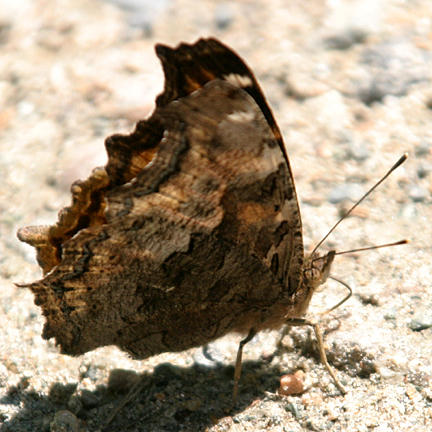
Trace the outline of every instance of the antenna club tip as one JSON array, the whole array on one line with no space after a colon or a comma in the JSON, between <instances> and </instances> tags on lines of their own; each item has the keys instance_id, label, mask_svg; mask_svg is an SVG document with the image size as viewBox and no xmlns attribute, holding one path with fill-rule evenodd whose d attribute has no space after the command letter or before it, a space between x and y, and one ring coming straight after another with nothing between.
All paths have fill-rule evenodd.
<instances>
[{"instance_id":1,"label":"antenna club tip","mask_svg":"<svg viewBox=\"0 0 432 432\"><path fill-rule=\"evenodd\" d=\"M406 151L399 159L393 167L392 167L391 171L392 171L398 167L407 160L408 156L408 154Z\"/></svg>"}]
</instances>

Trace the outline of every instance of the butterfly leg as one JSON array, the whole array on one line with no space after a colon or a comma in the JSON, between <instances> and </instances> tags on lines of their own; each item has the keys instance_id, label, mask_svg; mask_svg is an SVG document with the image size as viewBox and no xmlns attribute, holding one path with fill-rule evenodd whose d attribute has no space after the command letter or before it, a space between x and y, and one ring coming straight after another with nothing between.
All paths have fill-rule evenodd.
<instances>
[{"instance_id":1,"label":"butterfly leg","mask_svg":"<svg viewBox=\"0 0 432 432\"><path fill-rule=\"evenodd\" d=\"M314 322L299 318L295 318L291 319L288 319L286 323L289 326L310 326L313 328L317 342L321 361L324 366L332 378L335 384L338 389L342 394L346 394L347 392L343 385L339 381L334 371L329 364L327 358L324 346L323 336L320 328L318 324Z\"/></svg>"},{"instance_id":2,"label":"butterfly leg","mask_svg":"<svg viewBox=\"0 0 432 432\"><path fill-rule=\"evenodd\" d=\"M242 367L242 359L243 349L244 345L250 341L255 335L256 331L252 328L246 337L240 341L237 353L235 368L234 375L234 385L232 398L233 402L233 405L235 405L237 398L238 390L238 386L241 375Z\"/></svg>"}]
</instances>

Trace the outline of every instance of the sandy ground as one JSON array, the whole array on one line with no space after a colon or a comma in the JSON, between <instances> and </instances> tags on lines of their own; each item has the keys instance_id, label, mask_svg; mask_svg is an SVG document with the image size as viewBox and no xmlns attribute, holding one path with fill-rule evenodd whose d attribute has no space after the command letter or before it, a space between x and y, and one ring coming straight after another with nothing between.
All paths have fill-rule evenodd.
<instances>
[{"instance_id":1,"label":"sandy ground","mask_svg":"<svg viewBox=\"0 0 432 432\"><path fill-rule=\"evenodd\" d=\"M404 2L398 0L318 1L246 0L235 2L165 0L152 7L152 2L120 1L116 4L93 0L0 0L0 316L0 431L97 431L140 376L143 388L105 430L118 431L432 431L432 293L431 289L432 67L432 3L428 0ZM73 359L59 354L54 344L39 337L44 321L29 292L15 287L14 282L33 281L41 276L32 249L16 240L16 229L29 224L53 223L60 208L70 202L70 182L87 176L92 168L105 162L104 138L112 133L130 131L134 123L152 111L155 96L162 90L162 73L152 47L157 41L172 45L210 35L220 38L247 59L265 91L282 130L294 172L302 211L306 249L313 247L346 208L406 151L410 159L330 237L323 248L348 249L408 238L410 245L337 257L332 274L350 284L354 291L353 297L324 320L329 360L349 392L341 397L318 360L313 335L306 329L292 329L277 350L278 333L260 334L245 348L245 363L238 404L229 412L233 366L239 335L231 335L208 346L209 360L199 348L178 354L168 353L142 361L133 361L112 346ZM278 396L279 377L300 370L305 373L306 392L296 396ZM343 296L343 287L332 282L313 299L312 317Z\"/></svg>"}]
</instances>

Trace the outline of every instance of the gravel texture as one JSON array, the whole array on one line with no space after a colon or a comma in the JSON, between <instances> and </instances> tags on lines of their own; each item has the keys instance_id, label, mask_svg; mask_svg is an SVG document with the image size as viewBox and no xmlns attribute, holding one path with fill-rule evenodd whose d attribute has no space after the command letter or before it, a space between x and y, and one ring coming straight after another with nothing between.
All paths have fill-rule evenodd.
<instances>
[{"instance_id":1,"label":"gravel texture","mask_svg":"<svg viewBox=\"0 0 432 432\"><path fill-rule=\"evenodd\" d=\"M99 431L130 389L139 384L136 396L118 413L106 431L380 431L432 431L432 274L431 253L432 227L432 3L428 1L371 0L319 1L246 0L234 2L175 0L155 1L45 0L0 0L0 285L0 431L37 431L66 432ZM69 184L105 162L104 138L113 133L131 131L135 122L151 113L155 96L162 91L162 72L152 48L157 41L173 45L212 34L234 48L253 68L269 100L284 135L296 181L303 218L306 248L310 250L357 197L378 179L406 151L410 159L333 233L323 247L344 250L408 238L409 245L337 257L331 273L353 287L354 297L323 319L329 360L349 391L342 397L319 362L313 335L308 328L292 328L278 345L281 332L260 333L245 348L239 403L230 411L233 365L240 335L230 335L211 344L204 353L201 347L177 354L168 353L142 361L133 361L114 347L103 348L74 359L59 354L53 343L40 338L43 318L29 291L17 288L13 282L29 282L41 276L32 249L16 240L15 232L20 226L55 222L58 210L70 202ZM344 296L343 287L331 281L314 299L310 313L313 318ZM279 394L279 381L283 375L296 376L305 392L287 396Z\"/></svg>"}]
</instances>

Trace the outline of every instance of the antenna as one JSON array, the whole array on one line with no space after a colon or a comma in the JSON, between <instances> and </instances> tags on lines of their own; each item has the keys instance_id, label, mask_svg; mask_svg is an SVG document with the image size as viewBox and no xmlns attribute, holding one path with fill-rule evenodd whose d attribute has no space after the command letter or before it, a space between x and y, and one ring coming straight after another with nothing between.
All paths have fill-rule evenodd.
<instances>
[{"instance_id":1,"label":"antenna","mask_svg":"<svg viewBox=\"0 0 432 432\"><path fill-rule=\"evenodd\" d=\"M369 196L389 175L403 163L404 163L408 156L405 152L399 159L388 171L382 178L361 197L347 212L344 216L339 219L322 239L315 247L310 255L312 256L341 222L349 216L355 208ZM360 249L355 250L337 253L335 254L338 255L350 252L359 251ZM374 246L366 249L371 249L388 246L386 244L381 246ZM404 240L395 244L403 244L408 241Z\"/></svg>"},{"instance_id":2,"label":"antenna","mask_svg":"<svg viewBox=\"0 0 432 432\"><path fill-rule=\"evenodd\" d=\"M354 249L340 252L335 252L334 255L339 255L357 252L362 252L364 251L377 249L381 248L394 246L401 245L409 243L409 241L405 239L406 240L401 240L396 242L367 247ZM322 315L326 314L334 310L347 301L352 295L352 290L350 286L342 280L332 276L329 276L329 278L334 280L344 286L348 290L348 294L341 300L336 304L329 309L325 311L320 313ZM315 258L312 262L321 259L319 258Z\"/></svg>"},{"instance_id":3,"label":"antenna","mask_svg":"<svg viewBox=\"0 0 432 432\"><path fill-rule=\"evenodd\" d=\"M377 249L387 247L395 246L409 243L409 240L406 239L395 242L389 243L361 248L338 252L335 252L335 255L339 255L351 253L360 252L364 251Z\"/></svg>"}]
</instances>

